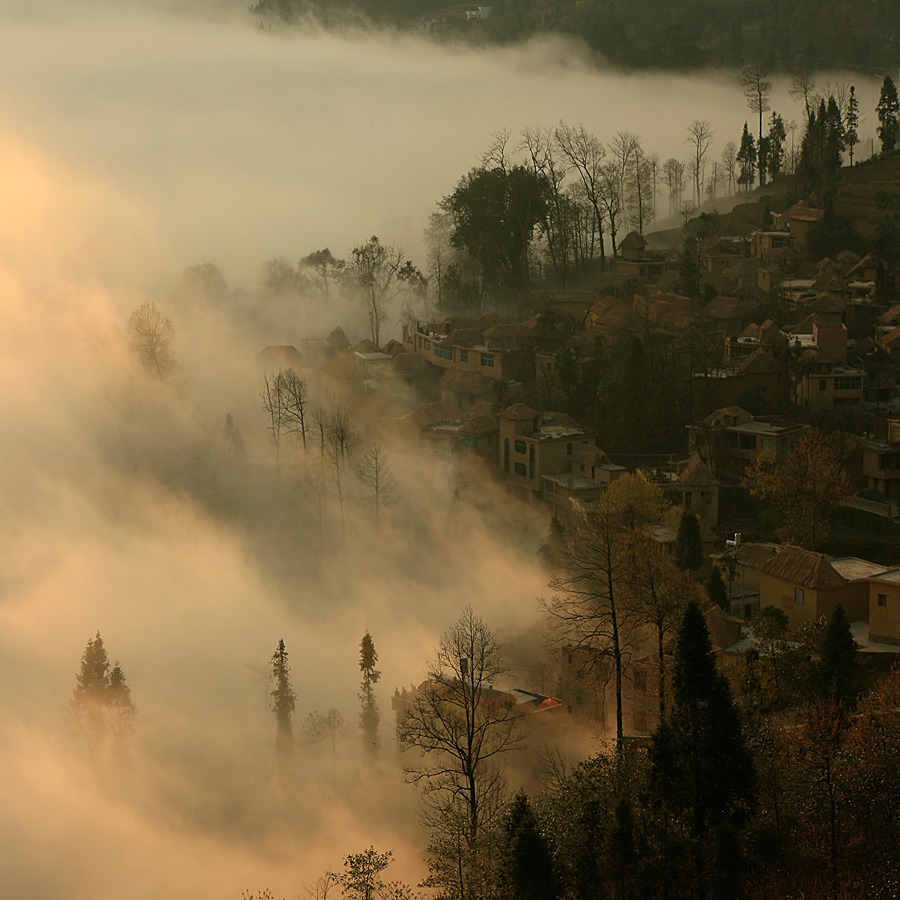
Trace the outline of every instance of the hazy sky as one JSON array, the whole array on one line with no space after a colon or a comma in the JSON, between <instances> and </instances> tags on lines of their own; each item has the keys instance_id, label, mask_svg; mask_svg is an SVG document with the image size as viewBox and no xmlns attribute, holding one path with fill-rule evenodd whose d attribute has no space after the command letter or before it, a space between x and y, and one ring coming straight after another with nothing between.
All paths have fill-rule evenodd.
<instances>
[{"instance_id":1,"label":"hazy sky","mask_svg":"<svg viewBox=\"0 0 900 900\"><path fill-rule=\"evenodd\" d=\"M143 205L159 230L165 263L180 266L208 259L218 262L231 282L254 283L261 260L282 253L293 259L325 245L340 255L372 234L403 246L421 262L421 232L434 205L479 158L494 130L582 122L604 141L623 129L642 135L647 152L685 157L684 129L693 119L708 118L716 129L715 158L727 140L737 141L748 112L733 72L711 77L604 73L589 65L577 46L559 40L491 51L452 49L405 37L272 36L255 31L244 15L244 4L209 3L205 7L230 14L226 21L153 12L138 6L28 3L3 22L0 59L0 109L4 126L64 162L108 182ZM877 92L873 82L856 79L862 109L871 124ZM779 83L775 105L788 121L800 112Z\"/></svg>"},{"instance_id":2,"label":"hazy sky","mask_svg":"<svg viewBox=\"0 0 900 900\"><path fill-rule=\"evenodd\" d=\"M170 306L183 380L165 391L145 382L123 342L123 325L149 289L168 291L183 266L210 258L232 283L254 285L261 261L281 252L293 259L327 244L340 256L373 233L415 252L433 205L479 157L494 129L581 121L603 138L628 128L662 157L683 154L683 129L695 118L709 118L718 130L717 147L738 136L747 113L732 77L612 76L587 67L570 45L555 42L490 52L457 50L392 37L274 37L249 28L240 5L205 4L231 17L172 15L136 5L8 2L0 10L0 421L3 431L0 534L6 553L0 572L0 765L6 787L0 822L0 890L11 897L97 900L168 896L223 900L267 886L286 897L350 851L394 847L399 875L420 876L422 839L416 829L413 796L390 775L361 780L355 753L342 753L334 792L327 758L309 758L298 790L283 792L272 775L273 725L255 669L265 667L280 637L292 654L299 715L337 705L351 723L355 717L358 641L368 627L381 654L379 695L389 743L390 693L421 678L437 637L468 601L508 635L533 623L544 578L533 555L546 523L518 510L515 542L501 532L503 498L470 476L478 504L452 504L456 475L449 464L395 455L406 498L404 540L359 544L321 566L314 536L297 524L294 505L275 502L287 489L258 493L257 484L209 471L211 441L228 411L244 432L252 465L271 469L254 365L255 339L205 305ZM66 737L65 712L84 643L98 629L125 670L140 710L130 773L120 780L96 777L79 744ZM244 518L211 515L208 505L211 477L245 512ZM298 339L339 323L298 314L291 324ZM864 111L874 104L875 88L857 82ZM776 106L796 118L783 96Z\"/></svg>"}]
</instances>

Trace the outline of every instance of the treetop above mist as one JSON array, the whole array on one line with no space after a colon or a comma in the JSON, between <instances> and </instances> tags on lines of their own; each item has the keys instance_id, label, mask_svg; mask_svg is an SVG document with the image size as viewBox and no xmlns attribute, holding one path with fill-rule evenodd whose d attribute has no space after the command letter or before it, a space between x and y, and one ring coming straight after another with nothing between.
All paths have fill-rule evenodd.
<instances>
[{"instance_id":1,"label":"treetop above mist","mask_svg":"<svg viewBox=\"0 0 900 900\"><path fill-rule=\"evenodd\" d=\"M261 0L250 10L265 21L297 26L308 22L342 27L349 21L379 27L414 27L440 39L507 44L550 32L578 37L608 62L625 69L691 70L759 64L774 72L790 72L799 67L814 70L849 68L867 72L896 70L898 60L890 26L900 20L900 4L895 0L853 5L830 0L785 4L772 0L738 3L727 0L621 0L617 3L589 0L575 4L552 2L530 6L507 0L496 0L491 7L477 7L478 15L470 15L465 6L452 6L438 0L363 0L353 3L331 0L310 3L299 0Z\"/></svg>"}]
</instances>

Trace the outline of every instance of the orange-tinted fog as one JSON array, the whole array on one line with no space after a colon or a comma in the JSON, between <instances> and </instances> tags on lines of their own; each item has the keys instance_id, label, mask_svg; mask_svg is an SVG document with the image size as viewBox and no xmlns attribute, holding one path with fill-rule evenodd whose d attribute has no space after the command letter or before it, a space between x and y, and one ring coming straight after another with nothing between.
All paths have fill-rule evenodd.
<instances>
[{"instance_id":1,"label":"orange-tinted fog","mask_svg":"<svg viewBox=\"0 0 900 900\"><path fill-rule=\"evenodd\" d=\"M380 536L353 510L344 543L332 507L324 546L295 487L300 466L294 450L278 484L262 411L254 356L264 343L298 342L343 324L354 342L365 336L359 320L309 304L239 323L201 298L172 292L184 266L213 259L231 285L253 289L262 260L283 253L293 260L325 245L341 256L372 233L420 255L422 230L435 202L475 163L494 129L582 121L603 139L626 128L643 136L648 150L681 157L685 125L708 117L718 130L717 147L737 138L748 113L732 80L613 75L590 69L576 48L556 41L494 52L445 50L399 37L273 37L257 33L234 9L221 21L109 4L74 15L68 5L16 4L0 23L0 197L0 425L2 429L0 619L0 770L6 775L0 839L4 895L35 898L237 897L268 886L277 897L292 897L324 870L370 844L395 851L392 877L421 878L424 839L416 820L414 788L402 785L392 749L392 689L420 681L438 637L468 602L507 638L535 624L545 579L534 555L547 523L538 512L510 505L503 493L467 470L461 503L453 501L459 472L384 435L401 496ZM300 751L292 785L278 780L274 755L274 723L261 677L280 637L288 647L297 695L296 729L307 713L337 708L356 726L359 640L369 628L379 652L383 753L374 770L361 756L356 735L341 740L335 764L323 748ZM66 710L85 643L98 629L128 678L138 711L127 767L100 772L66 726ZM125 333L129 312L150 298L174 321L180 373L167 386L148 379L130 353ZM221 466L211 449L226 414L231 412L248 448L244 467ZM857 82L863 106L875 89Z\"/></svg>"}]
</instances>

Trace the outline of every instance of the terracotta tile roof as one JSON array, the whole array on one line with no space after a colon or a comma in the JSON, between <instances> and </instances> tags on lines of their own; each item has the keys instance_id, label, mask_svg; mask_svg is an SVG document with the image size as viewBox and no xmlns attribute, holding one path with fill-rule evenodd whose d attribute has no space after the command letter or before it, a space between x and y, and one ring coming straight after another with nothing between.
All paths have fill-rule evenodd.
<instances>
[{"instance_id":1,"label":"terracotta tile roof","mask_svg":"<svg viewBox=\"0 0 900 900\"><path fill-rule=\"evenodd\" d=\"M742 373L746 375L759 374L777 374L779 371L779 365L768 348L759 348L742 361L739 367Z\"/></svg>"},{"instance_id":2,"label":"terracotta tile roof","mask_svg":"<svg viewBox=\"0 0 900 900\"><path fill-rule=\"evenodd\" d=\"M409 420L419 426L429 426L452 422L463 422L464 416L461 410L455 404L445 401L439 401L421 406L410 414Z\"/></svg>"},{"instance_id":3,"label":"terracotta tile roof","mask_svg":"<svg viewBox=\"0 0 900 900\"><path fill-rule=\"evenodd\" d=\"M499 430L499 421L496 415L481 415L467 418L463 426L460 431L467 434L478 435L487 434Z\"/></svg>"},{"instance_id":4,"label":"terracotta tile roof","mask_svg":"<svg viewBox=\"0 0 900 900\"><path fill-rule=\"evenodd\" d=\"M846 277L848 278L859 270L867 268L876 264L876 259L872 253L867 254L855 265L846 273Z\"/></svg>"},{"instance_id":5,"label":"terracotta tile roof","mask_svg":"<svg viewBox=\"0 0 900 900\"><path fill-rule=\"evenodd\" d=\"M424 357L413 353L406 352L398 353L387 365L387 370L395 375L418 376L427 376L432 374L432 366Z\"/></svg>"},{"instance_id":6,"label":"terracotta tile roof","mask_svg":"<svg viewBox=\"0 0 900 900\"><path fill-rule=\"evenodd\" d=\"M648 242L636 231L632 231L620 242L619 249L643 251L646 246L648 246Z\"/></svg>"},{"instance_id":7,"label":"terracotta tile roof","mask_svg":"<svg viewBox=\"0 0 900 900\"><path fill-rule=\"evenodd\" d=\"M717 409L713 412L702 421L703 425L708 427L727 426L731 426L748 422L753 421L753 416L748 412L742 408L737 406L729 406Z\"/></svg>"},{"instance_id":8,"label":"terracotta tile roof","mask_svg":"<svg viewBox=\"0 0 900 900\"><path fill-rule=\"evenodd\" d=\"M463 393L476 396L492 396L495 392L495 387L492 381L484 376L480 372L459 367L451 367L445 371L440 383L442 388L455 393Z\"/></svg>"},{"instance_id":9,"label":"terracotta tile roof","mask_svg":"<svg viewBox=\"0 0 900 900\"><path fill-rule=\"evenodd\" d=\"M469 346L469 347L481 345L483 340L482 333L476 328L457 328L449 333L446 338L439 342L441 346L449 347L454 345Z\"/></svg>"},{"instance_id":10,"label":"terracotta tile roof","mask_svg":"<svg viewBox=\"0 0 900 900\"><path fill-rule=\"evenodd\" d=\"M341 327L337 327L328 335L327 342L330 347L338 349L347 349L350 347L350 343L346 335Z\"/></svg>"},{"instance_id":11,"label":"terracotta tile roof","mask_svg":"<svg viewBox=\"0 0 900 900\"><path fill-rule=\"evenodd\" d=\"M734 556L741 564L749 568L758 569L766 562L774 557L782 549L780 545L765 543L752 543L742 544L735 549Z\"/></svg>"},{"instance_id":12,"label":"terracotta tile roof","mask_svg":"<svg viewBox=\"0 0 900 900\"><path fill-rule=\"evenodd\" d=\"M817 590L835 590L845 587L848 583L832 566L824 555L810 551L791 545L786 545L781 552L760 566L760 572L798 586L802 586Z\"/></svg>"},{"instance_id":13,"label":"terracotta tile roof","mask_svg":"<svg viewBox=\"0 0 900 900\"><path fill-rule=\"evenodd\" d=\"M503 410L500 414L500 418L510 420L519 421L532 420L539 417L539 413L523 403L516 403Z\"/></svg>"},{"instance_id":14,"label":"terracotta tile roof","mask_svg":"<svg viewBox=\"0 0 900 900\"><path fill-rule=\"evenodd\" d=\"M481 416L492 416L499 419L496 412L494 405L491 401L479 401L471 406L467 412L466 417L469 419Z\"/></svg>"},{"instance_id":15,"label":"terracotta tile roof","mask_svg":"<svg viewBox=\"0 0 900 900\"><path fill-rule=\"evenodd\" d=\"M813 312L808 315L803 321L795 325L789 327L786 331L787 334L807 334L812 335L813 331L813 325L818 324L825 324L825 320L817 313Z\"/></svg>"},{"instance_id":16,"label":"terracotta tile roof","mask_svg":"<svg viewBox=\"0 0 900 900\"><path fill-rule=\"evenodd\" d=\"M687 484L695 486L715 486L717 483L699 456L694 456L689 459L676 463L676 474L678 478L683 484Z\"/></svg>"}]
</instances>

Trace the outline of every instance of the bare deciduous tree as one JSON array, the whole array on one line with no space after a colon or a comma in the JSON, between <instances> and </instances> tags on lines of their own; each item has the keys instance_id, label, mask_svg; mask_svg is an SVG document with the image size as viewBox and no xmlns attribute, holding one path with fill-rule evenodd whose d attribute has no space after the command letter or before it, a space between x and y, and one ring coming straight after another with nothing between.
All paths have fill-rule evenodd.
<instances>
[{"instance_id":1,"label":"bare deciduous tree","mask_svg":"<svg viewBox=\"0 0 900 900\"><path fill-rule=\"evenodd\" d=\"M277 467L280 474L281 462L281 440L284 435L293 434L299 436L305 452L307 445L307 414L308 392L307 385L292 368L278 370L276 374L264 372L261 379L261 404L269 419L268 426L275 450Z\"/></svg>"},{"instance_id":2,"label":"bare deciduous tree","mask_svg":"<svg viewBox=\"0 0 900 900\"><path fill-rule=\"evenodd\" d=\"M170 319L163 314L152 301L145 301L131 313L127 328L132 347L145 369L159 380L164 380L176 371L178 367L171 349L175 334L174 327Z\"/></svg>"},{"instance_id":3,"label":"bare deciduous tree","mask_svg":"<svg viewBox=\"0 0 900 900\"><path fill-rule=\"evenodd\" d=\"M739 76L739 83L743 88L749 109L758 114L758 143L763 140L763 114L770 109L769 99L773 88L772 82L768 79L768 75L760 66L753 64L744 67ZM766 176L763 158L764 154L760 154L759 171L759 177L760 185L765 184Z\"/></svg>"},{"instance_id":4,"label":"bare deciduous tree","mask_svg":"<svg viewBox=\"0 0 900 900\"><path fill-rule=\"evenodd\" d=\"M695 120L687 129L688 135L685 140L692 148L691 168L694 182L695 194L695 200L698 206L703 203L702 186L703 165L712 142L714 131L707 120Z\"/></svg>"},{"instance_id":5,"label":"bare deciduous tree","mask_svg":"<svg viewBox=\"0 0 900 900\"><path fill-rule=\"evenodd\" d=\"M376 530L379 528L381 511L387 506L394 502L398 484L388 463L386 455L383 449L378 443L374 443L367 449L359 466L358 473L360 478L367 490L366 498L373 511Z\"/></svg>"},{"instance_id":6,"label":"bare deciduous tree","mask_svg":"<svg viewBox=\"0 0 900 900\"><path fill-rule=\"evenodd\" d=\"M388 305L400 291L401 281L399 276L403 261L402 250L395 246L381 244L377 236L373 236L365 243L354 247L347 265L347 273L364 304L369 318L372 341L380 347L380 328L388 316Z\"/></svg>"},{"instance_id":7,"label":"bare deciduous tree","mask_svg":"<svg viewBox=\"0 0 900 900\"><path fill-rule=\"evenodd\" d=\"M658 520L664 503L660 490L639 473L618 478L599 499L593 508L585 511L573 525L564 555L561 573L551 581L553 597L539 601L551 618L559 641L585 651L588 664L597 669L610 663L615 686L617 746L621 747L623 738L622 697L624 668L628 646L628 632L635 618L630 606L624 602L622 580L627 559L622 552L624 539L647 524Z\"/></svg>"},{"instance_id":8,"label":"bare deciduous tree","mask_svg":"<svg viewBox=\"0 0 900 900\"><path fill-rule=\"evenodd\" d=\"M468 897L471 878L475 877L480 863L482 831L487 832L501 808L504 795L504 775L498 763L503 755L524 745L519 713L513 698L490 687L507 672L494 632L467 606L456 623L441 636L435 661L428 666L428 679L406 702L398 717L397 736L401 751L415 757L404 767L407 779L423 788L424 819L436 837L432 846L441 845L454 855L453 865L443 869L441 884L458 896Z\"/></svg>"},{"instance_id":9,"label":"bare deciduous tree","mask_svg":"<svg viewBox=\"0 0 900 900\"><path fill-rule=\"evenodd\" d=\"M605 270L604 225L604 215L601 196L603 189L603 181L601 169L606 153L600 141L581 126L577 129L561 121L555 132L555 140L561 152L571 168L575 170L581 182L585 196L593 212L595 225L600 244L601 271Z\"/></svg>"}]
</instances>

